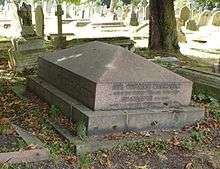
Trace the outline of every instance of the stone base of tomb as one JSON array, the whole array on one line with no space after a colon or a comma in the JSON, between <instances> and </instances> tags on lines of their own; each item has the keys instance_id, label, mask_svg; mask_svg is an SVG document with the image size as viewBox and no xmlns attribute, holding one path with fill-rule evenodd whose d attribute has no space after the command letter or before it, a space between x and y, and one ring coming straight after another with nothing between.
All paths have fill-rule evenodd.
<instances>
[{"instance_id":1,"label":"stone base of tomb","mask_svg":"<svg viewBox=\"0 0 220 169\"><path fill-rule=\"evenodd\" d=\"M22 26L22 30L21 35L24 37L31 37L36 36L36 32L34 31L33 26Z\"/></svg>"},{"instance_id":2,"label":"stone base of tomb","mask_svg":"<svg viewBox=\"0 0 220 169\"><path fill-rule=\"evenodd\" d=\"M49 52L48 48L49 49L51 45L51 44L43 39L38 37L31 37L29 38L23 39L17 38L19 39L14 39L13 44L12 42L13 48L9 50L9 57L8 62L11 69L15 71L20 72L26 69L32 68L37 66L37 62L40 55L41 57L42 53L44 53Z\"/></svg>"},{"instance_id":3,"label":"stone base of tomb","mask_svg":"<svg viewBox=\"0 0 220 169\"><path fill-rule=\"evenodd\" d=\"M31 90L41 98L46 101L51 105L56 105L71 119L76 122L82 122L85 126L87 130L87 135L94 135L101 134L105 132L109 133L119 131L128 131L149 130L172 129L177 129L183 127L183 126L192 124L196 121L202 119L204 116L204 110L200 108L191 106L177 107L173 108L169 107L144 109L124 110L95 111L88 108L82 104L59 90L50 84L36 76L31 76L28 81L27 90Z\"/></svg>"}]
</instances>

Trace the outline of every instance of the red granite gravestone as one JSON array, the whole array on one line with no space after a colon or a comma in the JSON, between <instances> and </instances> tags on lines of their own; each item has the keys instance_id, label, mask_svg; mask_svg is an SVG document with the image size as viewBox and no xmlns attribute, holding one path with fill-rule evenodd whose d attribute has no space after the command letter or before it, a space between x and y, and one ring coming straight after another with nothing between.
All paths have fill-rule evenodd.
<instances>
[{"instance_id":1,"label":"red granite gravestone","mask_svg":"<svg viewBox=\"0 0 220 169\"><path fill-rule=\"evenodd\" d=\"M27 87L51 104L57 105L75 121L83 120L87 129L88 134L98 134L102 131L129 130L139 130L153 128L176 128L194 122L203 117L204 112L200 109L189 106L191 98L192 86L192 82L156 64L121 47L116 46L99 42L90 42L76 47L58 51L45 55L39 59L39 70L38 77L31 77Z\"/></svg>"},{"instance_id":2,"label":"red granite gravestone","mask_svg":"<svg viewBox=\"0 0 220 169\"><path fill-rule=\"evenodd\" d=\"M39 63L39 76L55 86L60 90L94 110L130 109L136 109L145 108L153 106L160 107L164 105L189 105L191 97L192 86L192 82L180 76L129 51L121 47L111 45L98 42L92 42L77 47L63 50L58 52L52 53L47 56L40 58Z\"/></svg>"}]
</instances>

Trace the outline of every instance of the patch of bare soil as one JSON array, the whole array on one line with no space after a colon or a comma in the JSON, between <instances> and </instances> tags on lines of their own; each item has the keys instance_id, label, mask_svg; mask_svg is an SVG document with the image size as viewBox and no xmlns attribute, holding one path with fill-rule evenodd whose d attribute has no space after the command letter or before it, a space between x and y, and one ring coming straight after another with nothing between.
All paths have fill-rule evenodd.
<instances>
[{"instance_id":1,"label":"patch of bare soil","mask_svg":"<svg viewBox=\"0 0 220 169\"><path fill-rule=\"evenodd\" d=\"M23 138L17 137L19 136L12 134L14 135L0 135L0 153L10 152L17 151L18 151L25 148L27 146L25 142L21 139Z\"/></svg>"},{"instance_id":2,"label":"patch of bare soil","mask_svg":"<svg viewBox=\"0 0 220 169\"><path fill-rule=\"evenodd\" d=\"M197 157L192 152L190 153L181 150L176 147L172 147L172 148L167 151L167 152L163 154L153 153L135 153L128 150L122 151L123 150L111 152L110 154L106 154L104 153L95 157L95 161L93 165L93 168L98 169L195 169L213 169L213 167L209 165L209 162L205 159Z\"/></svg>"}]
</instances>

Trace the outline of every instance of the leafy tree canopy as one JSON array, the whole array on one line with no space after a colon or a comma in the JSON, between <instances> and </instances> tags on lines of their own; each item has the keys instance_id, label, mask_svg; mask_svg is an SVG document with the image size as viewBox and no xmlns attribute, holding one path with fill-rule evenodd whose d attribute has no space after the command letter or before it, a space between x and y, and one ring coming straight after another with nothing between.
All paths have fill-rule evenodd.
<instances>
[{"instance_id":1,"label":"leafy tree canopy","mask_svg":"<svg viewBox=\"0 0 220 169\"><path fill-rule=\"evenodd\" d=\"M111 0L96 0L96 3L99 5L107 5L108 9L110 6ZM122 1L124 5L127 5L131 3L131 1L131 0L120 0ZM132 3L133 1L137 1L140 2L140 0L132 0ZM137 2L135 2L135 3L136 3Z\"/></svg>"}]
</instances>

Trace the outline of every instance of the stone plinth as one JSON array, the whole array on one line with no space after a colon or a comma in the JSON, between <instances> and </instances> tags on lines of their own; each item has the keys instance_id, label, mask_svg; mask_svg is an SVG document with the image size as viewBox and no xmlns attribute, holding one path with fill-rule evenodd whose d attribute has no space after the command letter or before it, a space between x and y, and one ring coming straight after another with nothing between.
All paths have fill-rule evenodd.
<instances>
[{"instance_id":1,"label":"stone plinth","mask_svg":"<svg viewBox=\"0 0 220 169\"><path fill-rule=\"evenodd\" d=\"M55 87L43 80L38 77L30 77L28 84L28 88L33 91L39 96L43 99L47 101L51 105L56 105L71 119L75 122L81 122L86 128L86 134L91 136L100 134L116 132L121 131L131 131L150 130L173 129L177 129L182 127L186 125L190 125L204 117L204 111L203 109L191 106L184 106L169 108L171 107L155 108L138 109L116 110L105 110L107 111L100 110L94 111L85 106L81 103L70 97L64 93L59 90Z\"/></svg>"},{"instance_id":2,"label":"stone plinth","mask_svg":"<svg viewBox=\"0 0 220 169\"><path fill-rule=\"evenodd\" d=\"M62 50L48 55L39 59L39 76L43 79L56 87L70 96L84 104L86 106L94 110L131 109L139 109L143 108L168 106L181 105L188 105L190 102L192 86L192 82L180 76L129 51L120 47L99 42L92 42L73 48Z\"/></svg>"}]
</instances>

